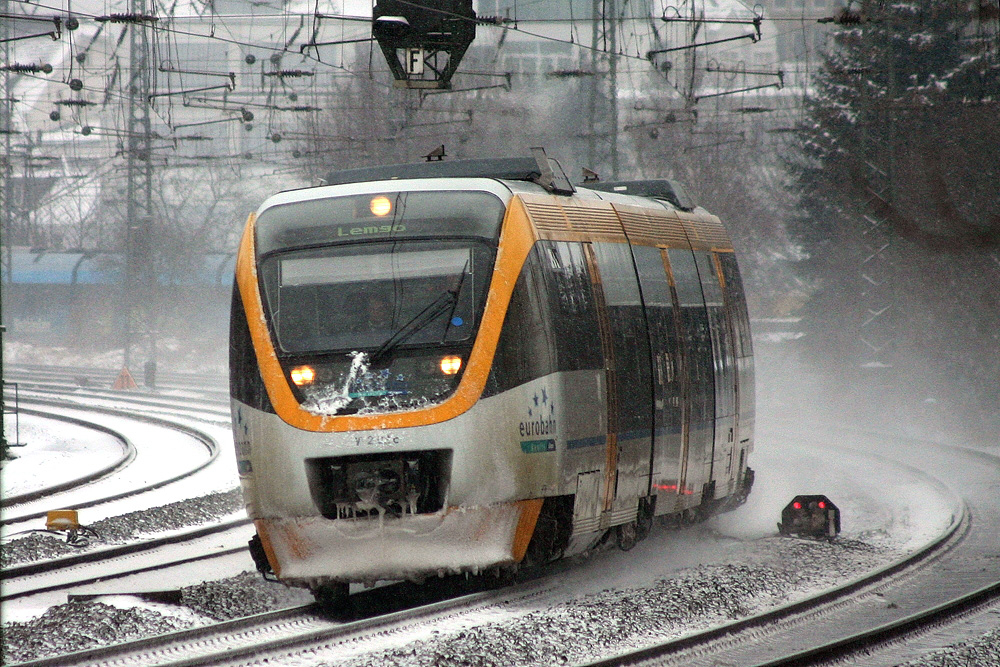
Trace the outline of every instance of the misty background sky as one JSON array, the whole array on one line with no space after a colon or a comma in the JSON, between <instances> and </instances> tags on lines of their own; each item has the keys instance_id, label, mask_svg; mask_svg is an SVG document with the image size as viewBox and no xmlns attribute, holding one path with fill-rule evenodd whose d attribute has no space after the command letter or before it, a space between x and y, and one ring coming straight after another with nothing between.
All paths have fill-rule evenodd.
<instances>
[{"instance_id":1,"label":"misty background sky","mask_svg":"<svg viewBox=\"0 0 1000 667\"><path fill-rule=\"evenodd\" d=\"M528 146L545 146L576 182L585 166L606 179L674 177L730 228L743 271L758 339L758 391L765 406L796 411L798 389L821 398L829 416L938 436L955 431L988 438L1000 424L1000 307L1000 9L996 2L822 3L779 0L764 3L759 39L752 9L737 2L682 2L622 3L594 30L593 4L564 1L513 3L477 3L478 13L519 19L505 27L480 26L449 93L394 89L381 52L370 42L304 49L311 42L360 39L371 33L365 21L319 19L317 11L349 17L371 15L365 3L150 3L161 20L150 30L153 98L152 256L158 283L143 312L135 359L155 357L163 367L225 366L229 287L197 281L207 255L232 255L248 213L275 190L315 185L330 169L414 161L443 144L450 159L527 154ZM53 73L4 70L4 90L19 101L4 106L3 304L8 362L50 359L57 345L84 359L112 359L121 345L121 288L113 285L46 286L12 281L15 251L43 256L88 250L111 272L120 269L128 187L124 152L129 63L126 25L95 20L116 7L73 3L81 27L50 37L4 42L6 64L51 63ZM68 15L68 9L8 4L8 10L41 16ZM10 37L45 31L37 22L9 21ZM727 38L734 41L655 55L649 52Z\"/></svg>"}]
</instances>

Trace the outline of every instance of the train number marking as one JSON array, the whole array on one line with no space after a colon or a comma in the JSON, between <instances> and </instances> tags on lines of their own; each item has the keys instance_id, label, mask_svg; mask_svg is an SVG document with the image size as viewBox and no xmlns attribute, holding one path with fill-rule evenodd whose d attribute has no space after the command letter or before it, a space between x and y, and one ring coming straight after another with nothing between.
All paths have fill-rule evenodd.
<instances>
[{"instance_id":1,"label":"train number marking","mask_svg":"<svg viewBox=\"0 0 1000 667\"><path fill-rule=\"evenodd\" d=\"M362 446L388 446L397 445L401 442L399 436L382 434L364 434L360 435L355 435L355 445L359 447Z\"/></svg>"}]
</instances>

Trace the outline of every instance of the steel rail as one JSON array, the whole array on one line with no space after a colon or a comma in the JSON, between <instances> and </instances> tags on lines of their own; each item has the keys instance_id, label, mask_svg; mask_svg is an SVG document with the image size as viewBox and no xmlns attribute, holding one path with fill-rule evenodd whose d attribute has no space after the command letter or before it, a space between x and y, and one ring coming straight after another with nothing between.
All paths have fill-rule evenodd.
<instances>
[{"instance_id":1,"label":"steel rail","mask_svg":"<svg viewBox=\"0 0 1000 667\"><path fill-rule=\"evenodd\" d=\"M218 442L207 434L190 427L147 415L138 414L125 410L94 406L68 405L60 401L41 399L32 399L31 403L45 406L97 412L153 424L166 428L182 432L203 444L209 452L208 457L198 465L179 474L131 489L100 498L74 503L75 508L91 507L154 490L188 477L205 468L217 459L219 452ZM46 511L35 511L12 517L4 516L0 521L0 526L19 523L46 515Z\"/></svg>"},{"instance_id":2,"label":"steel rail","mask_svg":"<svg viewBox=\"0 0 1000 667\"><path fill-rule=\"evenodd\" d=\"M946 530L916 552L870 574L811 598L723 626L656 646L587 664L592 665L628 665L654 662L681 648L705 646L712 641L731 637L746 629L762 629L782 619L790 619L831 607L849 604L851 596L871 591L891 580L900 578L945 554L963 541L969 530L970 519L966 506L962 503L959 515L954 517ZM440 605L461 606L497 597L496 592L478 594L354 623L312 630L263 642L255 641L211 655L171 658L166 662L149 663L179 667L213 664L220 660L262 659L275 653L315 647L317 642L336 642L358 624L377 624L416 619ZM249 628L239 624L246 619L237 619L226 624L220 624L117 646L107 647L21 664L30 665L96 664L91 659L109 655L117 660L124 660L123 647L142 645L151 646L163 638L183 638L189 632L206 632L212 644L219 644L228 632ZM1000 594L1000 584L995 583L941 606L940 611L927 610L862 634L876 638L879 631L898 627L900 633L910 631L936 616L944 619L956 605L962 609L983 605ZM845 639L770 662L760 665L811 664L781 661L786 660L814 660L822 650L836 650L830 647L849 644L851 640ZM270 617L275 614L300 612L311 606L247 618ZM174 656L185 649L182 644L165 650ZM66 660L81 659L76 662Z\"/></svg>"},{"instance_id":3,"label":"steel rail","mask_svg":"<svg viewBox=\"0 0 1000 667\"><path fill-rule=\"evenodd\" d=\"M74 378L79 377L95 376L112 381L119 375L120 371L89 367L57 365L31 364L16 363L5 365L5 373L21 373L30 374L36 372L41 374L56 375L60 374L70 376ZM203 373L187 373L181 372L159 371L158 378L186 382L202 380L206 383L210 384L218 381L219 376L215 374Z\"/></svg>"},{"instance_id":4,"label":"steel rail","mask_svg":"<svg viewBox=\"0 0 1000 667\"><path fill-rule=\"evenodd\" d=\"M308 605L246 617L121 644L93 649L21 663L17 667L67 667L136 664L145 667L194 667L238 661L263 659L277 654L286 655L322 644L334 645L361 638L391 632L393 628L410 627L415 623L438 619L456 610L467 611L478 605L487 606L536 596L549 589L543 582L532 581L511 588L478 592L355 621L342 622L326 617L316 605ZM396 584L358 595L389 598L405 585ZM273 664L282 664L280 658Z\"/></svg>"},{"instance_id":5,"label":"steel rail","mask_svg":"<svg viewBox=\"0 0 1000 667\"><path fill-rule=\"evenodd\" d=\"M712 642L736 638L741 633L763 630L779 622L791 619L835 605L841 604L860 593L870 590L890 579L905 574L933 556L951 548L963 538L969 527L968 515L963 502L960 513L941 534L918 550L885 566L836 588L826 590L820 594L717 627L658 644L579 664L575 667L619 667L660 664L672 655L682 651L692 651L709 646Z\"/></svg>"},{"instance_id":6,"label":"steel rail","mask_svg":"<svg viewBox=\"0 0 1000 667\"><path fill-rule=\"evenodd\" d=\"M136 406L136 410L129 410L129 414L147 409L160 413L168 411L179 413L193 412L212 415L229 420L231 416L228 402L220 399L197 399L188 397L158 396L143 395L139 396L129 395L126 401L131 405ZM29 387L20 393L28 396L27 400L34 398L61 397L66 401L65 406L81 406L88 409L94 404L81 403L85 400L109 401L122 402L123 398L122 393L111 390L95 390L91 388L81 389L81 388L55 384L42 385L25 383L18 383L23 387Z\"/></svg>"},{"instance_id":7,"label":"steel rail","mask_svg":"<svg viewBox=\"0 0 1000 667\"><path fill-rule=\"evenodd\" d=\"M28 596L48 591L64 589L102 579L118 578L150 569L123 570L107 575L12 593L8 592L11 582L18 579L49 573L77 566L91 564L127 555L133 555L165 546L181 544L203 537L220 533L251 524L250 518L241 518L191 529L187 529L161 537L98 549L94 549L68 556L7 567L0 571L0 581L6 582L6 586L0 588L0 601ZM235 549L211 553L212 556L235 552ZM179 564L188 561L179 559L169 564ZM246 546L241 546L239 550L246 550Z\"/></svg>"},{"instance_id":8,"label":"steel rail","mask_svg":"<svg viewBox=\"0 0 1000 667\"><path fill-rule=\"evenodd\" d=\"M0 600L9 600L28 597L61 590L65 590L94 583L111 581L136 575L154 572L185 564L209 560L240 553L247 553L247 546L242 544L237 547L233 547L195 555L177 558L153 565L140 566L125 570L92 573L86 576L71 580L8 593L13 583L4 577L4 593L0 596ZM129 545L133 549L122 549L115 557L126 556L153 550L161 547L188 543L203 537L234 529L250 524L249 519L228 522L221 527L215 526L155 540L156 544L146 542ZM94 552L95 557L72 565L60 564L60 569L98 563L113 558L105 553Z\"/></svg>"},{"instance_id":9,"label":"steel rail","mask_svg":"<svg viewBox=\"0 0 1000 667\"><path fill-rule=\"evenodd\" d=\"M97 398L111 400L122 400L124 391L88 385L84 386L56 380L41 381L33 379L23 380L17 381L22 390L32 391L40 393ZM191 397L172 396L157 389L156 393L131 393L127 395L128 402L143 405L171 404L196 400ZM196 391L208 394L216 394L217 397L205 397L199 400L219 406L228 406L228 393L221 390L213 390L178 388L170 391Z\"/></svg>"},{"instance_id":10,"label":"steel rail","mask_svg":"<svg viewBox=\"0 0 1000 667\"><path fill-rule=\"evenodd\" d=\"M909 636L925 631L930 627L948 622L957 616L975 611L1000 600L1000 580L955 599L895 621L883 624L869 630L774 660L758 663L751 667L795 667L820 664L846 659L862 651L871 651L905 639Z\"/></svg>"},{"instance_id":11,"label":"steel rail","mask_svg":"<svg viewBox=\"0 0 1000 667\"><path fill-rule=\"evenodd\" d=\"M318 644L334 645L354 636L360 631L374 632L381 628L421 619L428 613L502 599L506 595L518 595L542 584L530 582L500 592L490 591L350 624L291 631L287 634L273 639L260 639L260 633L275 631L264 626L274 617L270 615L254 616L204 628L198 628L133 642L25 663L24 667L51 667L57 665L99 665L98 659L107 660L107 664L139 664L163 667L188 667L225 664L251 659L272 661L281 664L282 659L298 651L315 649ZM701 646L739 631L764 627L780 619L792 617L826 605L842 604L845 597L878 586L887 579L900 575L961 539L968 526L967 515L962 511L939 536L915 552L869 574L808 599L729 624L675 640L666 644L587 664L594 665L631 665L655 659L666 648L667 652ZM190 642L209 642L211 649L194 655L182 655L196 649L189 646ZM254 641L242 640L243 634L255 636ZM163 661L157 658L154 652L166 652ZM303 613L311 607L302 607Z\"/></svg>"},{"instance_id":12,"label":"steel rail","mask_svg":"<svg viewBox=\"0 0 1000 667\"><path fill-rule=\"evenodd\" d=\"M880 646L880 633L890 640L917 633L923 623L939 623L970 608L984 606L1000 597L1000 572L986 573L979 564L982 548L993 554L997 524L996 509L991 493L1000 465L1000 457L983 451L924 442L945 451L950 462L957 450L983 463L982 472L972 472L964 480L967 489L974 479L990 488L984 491L966 490L962 502L962 517L951 525L950 534L926 546L916 561L906 557L888 567L896 572L881 577L883 581L854 581L853 590L839 600L834 596L819 604L810 599L702 633L590 662L579 663L577 667L686 664L694 665L731 664L767 666L816 664L828 660L834 661ZM905 605L929 605L919 611L884 620ZM935 573L939 565L951 574L936 592L931 583L941 578ZM915 469L898 461L866 450L866 454ZM882 594L900 596L886 607ZM958 593L957 589L977 585L976 591ZM833 629L824 637L814 631L828 627ZM882 434L867 433L868 437L886 439ZM857 616L859 608L869 615ZM932 593L917 595L926 588ZM968 502L980 502L971 508Z\"/></svg>"},{"instance_id":13,"label":"steel rail","mask_svg":"<svg viewBox=\"0 0 1000 667\"><path fill-rule=\"evenodd\" d=\"M117 460L97 470L73 479L53 484L38 490L8 496L0 500L0 508L7 508L34 501L62 492L80 487L110 476L116 473L127 466L135 459L136 453L135 446L126 436L106 426L81 419L64 415L59 415L38 410L19 408L21 412L32 415L64 422L101 432L111 436L120 442L123 446L122 456Z\"/></svg>"}]
</instances>

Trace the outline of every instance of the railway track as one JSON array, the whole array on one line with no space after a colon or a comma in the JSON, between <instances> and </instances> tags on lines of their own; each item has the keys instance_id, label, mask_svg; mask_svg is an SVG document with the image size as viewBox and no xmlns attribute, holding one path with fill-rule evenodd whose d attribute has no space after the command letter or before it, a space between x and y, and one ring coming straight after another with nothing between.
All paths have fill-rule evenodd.
<instances>
[{"instance_id":1,"label":"railway track","mask_svg":"<svg viewBox=\"0 0 1000 667\"><path fill-rule=\"evenodd\" d=\"M100 583L106 586L108 582L130 579L138 579L135 583L139 591L150 582L141 580L141 575L194 562L208 561L234 555L244 556L248 566L252 566L246 546L253 533L252 525L247 517L225 518L216 523L175 531L170 534L125 544L92 549L68 556L16 565L4 569L0 591L0 602L59 591L89 592L84 587L90 584ZM181 554L171 548L179 545L186 547Z\"/></svg>"},{"instance_id":2,"label":"railway track","mask_svg":"<svg viewBox=\"0 0 1000 667\"><path fill-rule=\"evenodd\" d=\"M584 665L796 665L848 659L859 651L872 652L888 641L896 641L996 604L1000 586L997 568L982 568L983 550L994 549L1000 523L998 504L985 489L996 488L1000 457L923 442L925 453L911 462L920 469L937 469L942 459L960 457L960 468L969 474L959 489L966 502L944 534L911 556L832 591L749 618L639 650L577 664ZM377 643L379 637L416 634L442 620L544 594L545 580L497 592L487 591L440 602L384 614L385 603L372 602L379 616L349 623L330 617L309 605L95 650L29 662L24 665L214 665L251 664L268 660L275 665L294 658L308 664L307 655L319 655L345 644ZM855 449L879 451L884 436L851 432ZM785 435L818 446L829 445L809 434L792 430ZM393 587L384 593L366 592L362 596L393 598ZM875 664L868 655L860 664Z\"/></svg>"},{"instance_id":3,"label":"railway track","mask_svg":"<svg viewBox=\"0 0 1000 667\"><path fill-rule=\"evenodd\" d=\"M883 657L887 666L901 663L906 652L897 650L910 638L967 613L996 605L1000 602L1000 567L984 567L983 556L997 551L996 536L1000 530L1000 516L993 490L1000 479L1000 457L983 452L923 443L932 455L920 457L923 465L941 466L942 459L951 459L948 470L964 469L966 478L961 485L965 507L961 520L954 523L942 540L872 576L857 580L840 591L830 592L798 605L791 605L703 633L580 664L589 667L657 666L662 665L784 667L827 664L874 664L871 653L892 644L898 652ZM878 449L877 439L885 436L853 432Z\"/></svg>"},{"instance_id":4,"label":"railway track","mask_svg":"<svg viewBox=\"0 0 1000 667\"><path fill-rule=\"evenodd\" d=\"M425 615L424 607L354 623L343 624L324 617L313 607L303 607L278 614L269 614L84 653L28 663L32 665L132 664L172 666L249 664L264 662L280 664L293 659L304 660L302 653L322 655L349 642L357 644L378 643L380 637L419 633L419 626L441 621L436 610L445 610L449 616L460 617L489 606L502 607L523 595L540 595L551 575L540 583L531 583L501 592L485 592L429 607L430 615ZM939 537L919 551L896 563L832 591L746 620L685 637L655 648L672 659L661 664L719 664L714 653L720 645L743 646L749 641L736 633L741 630L750 638L749 643L759 643L760 636L788 623L794 631L809 615L826 614L828 608L837 609L850 607L862 599L878 595L879 591L937 560L963 542L971 524L969 517L962 511ZM592 664L657 664L662 655L650 655L652 648L643 652L621 656ZM737 661L731 664L751 664Z\"/></svg>"},{"instance_id":5,"label":"railway track","mask_svg":"<svg viewBox=\"0 0 1000 667\"><path fill-rule=\"evenodd\" d=\"M0 509L22 506L28 503L91 483L118 472L133 461L136 453L134 444L119 432L102 425L64 415L56 415L28 408L20 408L23 413L56 420L109 435L121 444L121 454L108 464L92 471L74 478L62 480L25 492L6 495L0 500ZM0 526L4 521L0 520Z\"/></svg>"},{"instance_id":6,"label":"railway track","mask_svg":"<svg viewBox=\"0 0 1000 667\"><path fill-rule=\"evenodd\" d=\"M92 388L111 388L120 371L86 367L28 364L15 364L5 366L5 379L25 386L32 383L43 384L57 384L67 387ZM158 375L156 390L161 392L172 391L195 391L202 394L206 393L222 396L228 401L228 391L224 384L225 378L220 382L220 376L206 373L173 373L161 371Z\"/></svg>"},{"instance_id":7,"label":"railway track","mask_svg":"<svg viewBox=\"0 0 1000 667\"><path fill-rule=\"evenodd\" d=\"M500 591L486 591L345 624L329 617L312 605L255 616L66 656L24 663L24 667L74 667L80 665L138 665L162 667L181 667L259 664L279 664L304 659L302 654L319 654L353 642L359 645L375 643L394 634L420 634L422 626L433 626L446 620L483 612L490 608L503 608L547 593L552 571L542 578ZM936 540L917 553L888 567L821 595L725 626L694 634L645 651L590 663L594 665L645 664L724 664L710 658L705 662L690 660L719 642L741 643L745 640L735 636L736 631L748 632L758 639L761 633L782 623L796 623L803 615L821 613L824 608L848 605L857 597L867 595L952 548L968 530L968 518L963 514ZM380 597L383 601L372 603L377 607L398 596L397 590L407 586L401 585L367 595ZM673 662L659 662L659 650L673 655Z\"/></svg>"},{"instance_id":8,"label":"railway track","mask_svg":"<svg viewBox=\"0 0 1000 667\"><path fill-rule=\"evenodd\" d=\"M427 602L428 591L406 584L396 584L355 596L355 606L367 607L368 618L346 621L330 616L316 605L305 605L149 638L124 644L23 663L19 667L123 666L134 665L146 667L244 664L267 660L277 665L298 655L340 645L363 642L398 633L415 633L422 626L430 626L474 611L520 603L543 594L547 589L544 582L529 582L520 586L499 591L488 590ZM391 611L400 604L412 606L398 611ZM437 591L446 595L453 590Z\"/></svg>"},{"instance_id":9,"label":"railway track","mask_svg":"<svg viewBox=\"0 0 1000 667\"><path fill-rule=\"evenodd\" d=\"M228 408L219 401L207 408L203 398L129 394L104 390L82 390L74 385L42 376L37 384L22 386L20 410L113 435L130 454L96 474L85 475L6 500L1 521L7 538L40 527L36 520L52 508L91 509L90 515L107 514L182 501L200 487L207 491L221 487L236 488L231 447L221 448L217 437L228 437ZM93 546L72 555L13 565L2 571L2 601L31 598L32 605L65 602L65 591L84 591L98 582L139 582L143 573L176 569L199 560L211 571L230 571L213 567L210 561L242 556L244 569L252 566L245 548L253 529L245 516L234 515L213 525L171 530L164 534L103 548Z\"/></svg>"},{"instance_id":10,"label":"railway track","mask_svg":"<svg viewBox=\"0 0 1000 667\"><path fill-rule=\"evenodd\" d=\"M55 507L87 508L142 494L190 477L213 463L219 455L220 447L216 440L202 431L172 421L122 410L92 406L88 408L67 406L64 401L34 398L22 400L22 409L30 413L102 430L129 444L129 457L97 477L87 476L69 480L51 487L47 491L32 494L18 502L11 502L4 506L0 525L8 527L13 532ZM158 450L158 442L173 440L177 447L177 433L187 440L187 460L181 456L169 456ZM141 422L142 429L133 429L134 422ZM97 414L108 417L102 419Z\"/></svg>"}]
</instances>

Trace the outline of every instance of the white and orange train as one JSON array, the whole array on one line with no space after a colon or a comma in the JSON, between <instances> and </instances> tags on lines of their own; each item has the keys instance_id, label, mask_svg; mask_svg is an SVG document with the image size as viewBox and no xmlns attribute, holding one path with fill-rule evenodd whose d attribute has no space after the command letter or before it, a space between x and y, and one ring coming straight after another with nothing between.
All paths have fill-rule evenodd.
<instances>
[{"instance_id":1,"label":"white and orange train","mask_svg":"<svg viewBox=\"0 0 1000 667\"><path fill-rule=\"evenodd\" d=\"M747 307L731 241L719 219L690 203L678 184L666 180L571 185L554 160L537 157L426 163L334 172L328 185L276 194L251 215L240 246L232 305L230 367L233 422L241 484L257 533L250 547L258 567L292 586L309 587L320 600L341 600L351 582L415 579L448 573L502 572L580 552L610 538L625 550L647 534L654 517L686 524L743 503L754 481L746 460L753 447L754 377Z\"/></svg>"}]
</instances>

